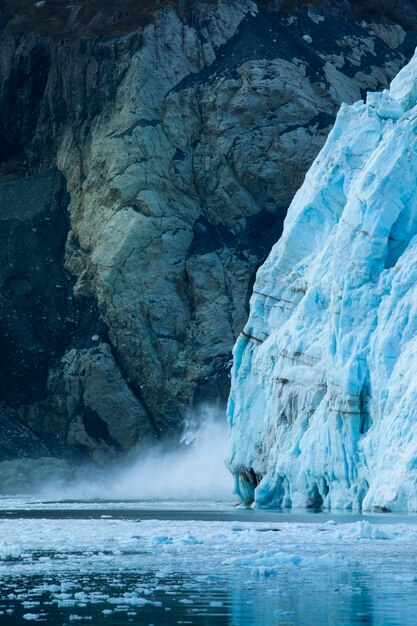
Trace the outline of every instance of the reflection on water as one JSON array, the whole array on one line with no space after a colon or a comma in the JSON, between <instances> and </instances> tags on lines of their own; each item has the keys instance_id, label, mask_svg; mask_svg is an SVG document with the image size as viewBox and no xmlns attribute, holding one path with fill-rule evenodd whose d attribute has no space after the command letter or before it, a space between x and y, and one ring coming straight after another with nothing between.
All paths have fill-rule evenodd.
<instances>
[{"instance_id":1,"label":"reflection on water","mask_svg":"<svg viewBox=\"0 0 417 626\"><path fill-rule=\"evenodd\" d=\"M277 578L247 582L237 576L228 581L229 590L227 603L228 615L226 619L219 623L236 626L274 626L278 624L288 626L356 626L367 624L390 626L411 626L416 624L417 606L415 587L411 585L404 587L403 583L390 584L392 572L387 576L374 578L359 572L334 572L330 571L303 572L296 575L284 571ZM216 624L216 620L205 623Z\"/></svg>"},{"instance_id":2,"label":"reflection on water","mask_svg":"<svg viewBox=\"0 0 417 626\"><path fill-rule=\"evenodd\" d=\"M59 625L88 622L96 625L119 626L126 624L153 624L157 626L169 626L179 624L239 626L314 626L356 626L367 624L390 626L410 626L416 624L417 602L414 588L385 584L380 588L378 581L358 572L340 573L327 572L324 578L311 574L298 577L284 571L282 576L271 579L248 581L237 574L224 580L220 577L211 579L202 577L198 584L183 575L173 578L156 578L150 574L134 575L119 573L115 576L80 576L62 580L34 577L11 579L3 582L0 607L0 624L22 626L30 621L39 621ZM137 605L131 598L144 587L152 590L149 604ZM44 590L46 586L59 587L63 581L67 592L56 594ZM83 602L84 594L93 594L93 602ZM111 604L106 601L110 597L117 601Z\"/></svg>"}]
</instances>

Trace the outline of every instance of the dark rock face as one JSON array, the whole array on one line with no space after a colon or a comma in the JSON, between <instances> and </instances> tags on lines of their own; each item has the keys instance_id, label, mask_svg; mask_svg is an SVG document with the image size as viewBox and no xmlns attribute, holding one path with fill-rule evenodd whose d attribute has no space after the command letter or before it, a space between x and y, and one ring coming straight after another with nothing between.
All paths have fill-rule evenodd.
<instances>
[{"instance_id":1,"label":"dark rock face","mask_svg":"<svg viewBox=\"0 0 417 626\"><path fill-rule=\"evenodd\" d=\"M1 70L0 89L2 105L0 116L0 162L11 162L11 169L16 166L16 161L33 140L43 98L50 69L51 61L49 47L45 43L34 38L30 38L23 46L24 49L19 50L19 45L13 38L9 38L1 57L0 64ZM24 167L20 173L26 173ZM15 64L17 51L18 58Z\"/></svg>"},{"instance_id":2,"label":"dark rock face","mask_svg":"<svg viewBox=\"0 0 417 626\"><path fill-rule=\"evenodd\" d=\"M0 354L0 397L14 406L33 402L45 398L47 394L47 376L51 364L62 356L75 323L72 287L74 281L64 269L65 242L68 234L69 220L66 212L69 198L65 188L65 179L56 169L0 186Z\"/></svg>"},{"instance_id":3,"label":"dark rock face","mask_svg":"<svg viewBox=\"0 0 417 626\"><path fill-rule=\"evenodd\" d=\"M141 442L179 434L185 414L200 402L226 402L232 345L246 321L248 300L256 270L281 232L286 210L308 167L323 144L340 103L356 101L366 91L384 88L413 53L417 38L413 31L413 3L399 3L397 13L355 3L256 3L250 1L172 3L159 13L148 3L146 16L127 12L110 37L112 8L104 4L101 17L90 14L94 3L77 2L59 39L56 27L63 15L60 3L44 22L19 2L19 20L4 12L0 49L0 343L0 399L14 407L16 420L34 433L50 453L107 462Z\"/></svg>"},{"instance_id":4,"label":"dark rock face","mask_svg":"<svg viewBox=\"0 0 417 626\"><path fill-rule=\"evenodd\" d=\"M38 458L49 455L49 451L46 445L24 424L19 419L13 410L2 403L0 405L0 456L1 460L9 460L30 455L33 458Z\"/></svg>"}]
</instances>

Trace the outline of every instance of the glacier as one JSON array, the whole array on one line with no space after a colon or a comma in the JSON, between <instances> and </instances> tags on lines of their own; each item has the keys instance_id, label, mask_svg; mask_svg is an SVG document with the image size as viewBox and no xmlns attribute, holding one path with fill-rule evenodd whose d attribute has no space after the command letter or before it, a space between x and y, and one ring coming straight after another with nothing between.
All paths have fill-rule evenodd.
<instances>
[{"instance_id":1,"label":"glacier","mask_svg":"<svg viewBox=\"0 0 417 626\"><path fill-rule=\"evenodd\" d=\"M243 501L270 507L319 507L362 510L417 511L417 82L417 53L383 93L368 93L366 101L342 106L327 142L307 174L290 207L281 237L257 275L250 306L250 317L235 346L228 411L230 442L227 464L235 478L235 491Z\"/></svg>"}]
</instances>

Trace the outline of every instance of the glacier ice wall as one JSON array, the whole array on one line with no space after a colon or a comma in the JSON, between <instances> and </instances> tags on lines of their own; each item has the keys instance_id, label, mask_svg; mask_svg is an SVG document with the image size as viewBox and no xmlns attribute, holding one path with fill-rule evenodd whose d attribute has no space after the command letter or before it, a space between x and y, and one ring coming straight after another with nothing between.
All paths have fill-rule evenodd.
<instances>
[{"instance_id":1,"label":"glacier ice wall","mask_svg":"<svg viewBox=\"0 0 417 626\"><path fill-rule=\"evenodd\" d=\"M368 94L367 101L342 106L328 141L312 166L291 205L282 236L259 271L252 296L250 318L235 347L232 386L228 410L231 432L228 466L236 477L236 492L245 501L254 500L258 506L318 506L360 509L417 510L417 105L417 54L393 81L390 91Z\"/></svg>"}]
</instances>

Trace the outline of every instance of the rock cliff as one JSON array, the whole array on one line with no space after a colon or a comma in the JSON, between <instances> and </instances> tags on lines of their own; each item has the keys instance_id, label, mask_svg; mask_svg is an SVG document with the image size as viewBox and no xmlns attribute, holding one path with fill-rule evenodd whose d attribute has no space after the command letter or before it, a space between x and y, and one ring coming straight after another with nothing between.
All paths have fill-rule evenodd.
<instances>
[{"instance_id":1,"label":"rock cliff","mask_svg":"<svg viewBox=\"0 0 417 626\"><path fill-rule=\"evenodd\" d=\"M1 270L0 321L2 357L0 389L6 412L25 442L28 431L38 444L16 447L16 454L67 456L105 462L141 442L176 436L188 411L201 402L225 402L228 393L231 349L247 318L247 304L256 271L279 236L288 205L325 140L341 102L354 103L365 91L383 89L411 56L416 43L414 4L401 3L397 11L355 3L255 3L250 0L144 3L142 12L125 0L117 13L106 3L73 3L72 8L51 0L38 7L22 0L1 5L0 70L0 210Z\"/></svg>"}]
</instances>

